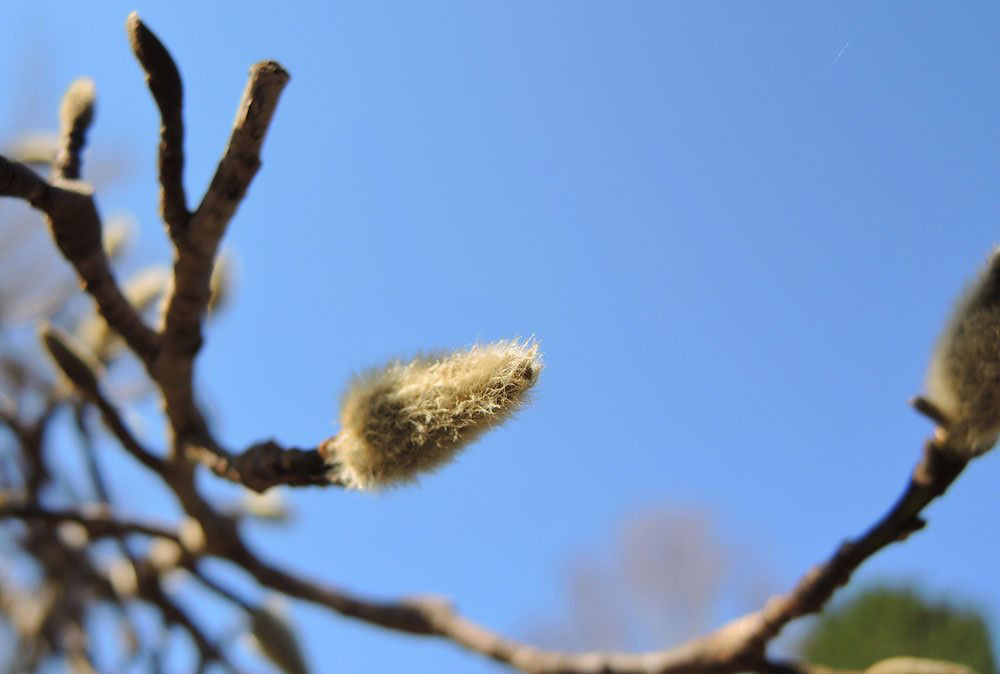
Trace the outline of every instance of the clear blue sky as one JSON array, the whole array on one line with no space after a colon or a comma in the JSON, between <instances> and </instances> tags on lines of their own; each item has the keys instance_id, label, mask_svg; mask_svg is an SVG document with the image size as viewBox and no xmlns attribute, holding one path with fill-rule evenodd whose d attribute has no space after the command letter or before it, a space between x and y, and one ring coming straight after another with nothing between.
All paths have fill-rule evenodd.
<instances>
[{"instance_id":1,"label":"clear blue sky","mask_svg":"<svg viewBox=\"0 0 1000 674\"><path fill-rule=\"evenodd\" d=\"M451 596L467 615L507 634L521 635L534 616L559 613L563 563L578 551L607 548L624 517L660 502L711 509L726 539L753 544L781 589L885 510L902 486L931 426L905 405L920 390L930 349L958 291L1000 239L1000 5L990 2L887 1L789 2L353 2L260 4L209 2L168 4L132 1L0 3L0 131L55 127L58 95L75 76L87 74L98 82L99 109L87 159L127 156L127 176L99 195L103 212L131 211L143 225L136 262L166 261L170 255L156 217L155 159L157 116L123 32L125 16L135 8L171 49L186 82L188 193L200 195L222 150L251 63L276 58L293 74L264 148L262 167L226 238L242 270L235 305L212 328L197 374L223 439L235 448L265 437L310 446L334 431L337 396L352 373L393 356L519 335L539 338L547 363L532 407L419 486L376 496L329 489L290 493L299 519L284 531L262 527L252 538L269 556L324 580L377 596L430 592ZM977 461L929 516L929 528L866 564L858 579L914 579L935 593L973 599L1000 621L1000 546L994 533L1000 454ZM294 615L317 672L490 672L496 668L445 643L399 636L296 605ZM122 476L116 487L122 502L156 498Z\"/></svg>"}]
</instances>

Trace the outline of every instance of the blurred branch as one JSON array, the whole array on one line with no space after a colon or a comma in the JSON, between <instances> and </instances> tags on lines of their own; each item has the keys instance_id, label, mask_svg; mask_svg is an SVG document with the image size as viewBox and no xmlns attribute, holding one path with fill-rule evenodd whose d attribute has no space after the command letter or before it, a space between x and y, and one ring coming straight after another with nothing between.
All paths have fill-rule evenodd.
<instances>
[{"instance_id":1,"label":"blurred branch","mask_svg":"<svg viewBox=\"0 0 1000 674\"><path fill-rule=\"evenodd\" d=\"M26 166L0 156L0 195L23 199L46 215L55 242L65 258L72 264L83 282L84 288L94 299L102 316L144 362L151 362L158 345L159 338L142 320L122 293L114 279L101 240L101 223L89 188L81 183L62 181L49 184Z\"/></svg>"},{"instance_id":2,"label":"blurred branch","mask_svg":"<svg viewBox=\"0 0 1000 674\"><path fill-rule=\"evenodd\" d=\"M98 538L115 537L133 533L179 541L176 531L164 526L133 520L121 519L113 516L109 509L101 505L88 508L70 509L47 509L33 503L27 503L16 497L0 494L0 519L15 518L25 520L34 520L56 524L62 522L74 522L83 526L91 537Z\"/></svg>"},{"instance_id":3,"label":"blurred branch","mask_svg":"<svg viewBox=\"0 0 1000 674\"><path fill-rule=\"evenodd\" d=\"M446 603L439 600L415 600L393 603L372 602L305 580L265 564L244 548L229 558L250 572L261 584L279 592L328 607L341 614L395 630L415 634L444 637L472 651L534 674L622 674L628 672L671 674L702 672L738 672L817 671L808 666L777 665L766 658L766 647L790 620L819 611L834 593L866 559L893 542L900 541L925 525L919 514L932 501L944 493L968 462L930 440L905 492L884 517L860 538L844 543L830 559L809 571L789 594L772 598L762 610L743 616L710 634L674 648L642 654L606 652L566 653L547 651L509 640L461 617Z\"/></svg>"},{"instance_id":4,"label":"blurred branch","mask_svg":"<svg viewBox=\"0 0 1000 674\"><path fill-rule=\"evenodd\" d=\"M106 425L119 441L124 449L146 467L159 474L163 474L165 470L165 462L144 447L129 430L117 409L107 398L102 391L93 365L69 336L53 326L45 326L42 330L43 341L54 361L85 398L99 410Z\"/></svg>"}]
</instances>

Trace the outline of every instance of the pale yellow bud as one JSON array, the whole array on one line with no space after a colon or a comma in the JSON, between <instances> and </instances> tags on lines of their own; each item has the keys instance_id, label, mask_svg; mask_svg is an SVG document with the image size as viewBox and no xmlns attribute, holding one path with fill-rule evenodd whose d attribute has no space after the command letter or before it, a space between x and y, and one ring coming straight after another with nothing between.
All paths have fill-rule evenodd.
<instances>
[{"instance_id":1,"label":"pale yellow bud","mask_svg":"<svg viewBox=\"0 0 1000 674\"><path fill-rule=\"evenodd\" d=\"M151 565L160 573L166 573L176 568L183 556L183 551L180 545L173 540L167 538L157 537L151 541L148 553L148 558Z\"/></svg>"},{"instance_id":2,"label":"pale yellow bud","mask_svg":"<svg viewBox=\"0 0 1000 674\"><path fill-rule=\"evenodd\" d=\"M196 555L204 551L206 547L207 541L206 535L203 527L196 519L189 517L183 520L180 525L178 531L178 538L185 549L189 552Z\"/></svg>"},{"instance_id":3,"label":"pale yellow bud","mask_svg":"<svg viewBox=\"0 0 1000 674\"><path fill-rule=\"evenodd\" d=\"M112 559L108 572L108 577L115 592L119 597L126 598L135 596L138 591L138 579L136 575L134 567L131 561L123 557Z\"/></svg>"},{"instance_id":4,"label":"pale yellow bud","mask_svg":"<svg viewBox=\"0 0 1000 674\"><path fill-rule=\"evenodd\" d=\"M85 548L89 541L89 535L87 529L81 523L73 521L64 521L59 524L56 530L59 538L62 543L68 547L79 550Z\"/></svg>"},{"instance_id":5,"label":"pale yellow bud","mask_svg":"<svg viewBox=\"0 0 1000 674\"><path fill-rule=\"evenodd\" d=\"M526 394L538 378L542 363L536 342L511 340L482 345L436 357L421 357L407 363L396 362L356 379L344 396L341 407L341 432L322 447L331 466L331 479L356 488L375 488L414 480L420 473L437 468L452 459L458 451L485 431L505 420L525 401Z\"/></svg>"}]
</instances>

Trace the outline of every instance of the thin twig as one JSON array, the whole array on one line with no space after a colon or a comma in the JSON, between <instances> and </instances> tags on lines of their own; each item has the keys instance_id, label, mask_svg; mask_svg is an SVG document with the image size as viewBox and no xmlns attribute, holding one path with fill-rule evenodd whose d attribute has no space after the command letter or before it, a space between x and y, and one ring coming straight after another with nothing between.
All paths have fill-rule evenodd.
<instances>
[{"instance_id":1,"label":"thin twig","mask_svg":"<svg viewBox=\"0 0 1000 674\"><path fill-rule=\"evenodd\" d=\"M209 639L189 615L165 593L158 577L154 572L144 572L139 583L139 593L142 599L157 606L161 613L165 622L179 626L187 632L194 642L200 656L200 662L198 671L203 671L207 663L216 662L229 672L237 671L218 646Z\"/></svg>"},{"instance_id":2,"label":"thin twig","mask_svg":"<svg viewBox=\"0 0 1000 674\"><path fill-rule=\"evenodd\" d=\"M766 647L789 621L820 610L835 592L864 561L884 547L906 537L923 526L918 514L956 479L968 461L930 440L905 492L884 517L858 539L844 543L830 559L808 572L790 593L771 599L763 609L739 618L708 635L670 649L641 654L604 652L566 653L546 651L502 637L458 615L451 606L438 600L380 603L355 597L342 591L311 582L268 565L244 548L231 551L230 559L248 571L262 585L285 594L329 607L340 614L391 629L413 634L442 636L465 648L533 674L623 674L627 673L664 674L703 672L775 671L776 664L767 660ZM798 671L808 671L810 667L802 665Z\"/></svg>"},{"instance_id":3,"label":"thin twig","mask_svg":"<svg viewBox=\"0 0 1000 674\"><path fill-rule=\"evenodd\" d=\"M144 447L129 430L117 409L104 394L99 383L95 365L92 360L70 336L54 326L44 325L41 331L42 341L55 363L85 399L95 406L100 412L105 424L117 438L124 449L146 467L161 475L166 471L165 462Z\"/></svg>"},{"instance_id":4,"label":"thin twig","mask_svg":"<svg viewBox=\"0 0 1000 674\"><path fill-rule=\"evenodd\" d=\"M113 515L105 506L96 504L90 508L66 509L46 509L36 504L21 502L17 499L9 499L0 494L0 519L12 519L33 520L56 523L65 522L75 522L84 526L90 536L97 538L115 537L132 533L164 538L179 542L178 536L174 530L164 525L120 518Z\"/></svg>"},{"instance_id":5,"label":"thin twig","mask_svg":"<svg viewBox=\"0 0 1000 674\"><path fill-rule=\"evenodd\" d=\"M144 447L136 438L129 429L115 406L110 402L99 388L93 397L92 402L98 409L106 426L118 440L125 450L150 470L162 475L166 469L166 465L164 461Z\"/></svg>"}]
</instances>

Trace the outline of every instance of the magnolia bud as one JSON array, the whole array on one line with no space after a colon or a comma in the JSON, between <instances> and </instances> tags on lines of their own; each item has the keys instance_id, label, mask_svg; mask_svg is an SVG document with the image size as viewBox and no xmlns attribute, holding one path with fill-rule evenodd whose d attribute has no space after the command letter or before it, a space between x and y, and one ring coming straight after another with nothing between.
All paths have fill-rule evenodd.
<instances>
[{"instance_id":1,"label":"magnolia bud","mask_svg":"<svg viewBox=\"0 0 1000 674\"><path fill-rule=\"evenodd\" d=\"M203 553L206 547L207 541L206 535L204 529L198 520L191 517L186 517L181 523L178 529L178 537L184 549L193 554L197 555Z\"/></svg>"},{"instance_id":2,"label":"magnolia bud","mask_svg":"<svg viewBox=\"0 0 1000 674\"><path fill-rule=\"evenodd\" d=\"M119 597L126 598L135 596L137 594L139 585L134 566L131 561L123 557L112 559L108 571L109 580L115 592Z\"/></svg>"},{"instance_id":3,"label":"magnolia bud","mask_svg":"<svg viewBox=\"0 0 1000 674\"><path fill-rule=\"evenodd\" d=\"M148 553L148 558L151 565L159 572L164 574L177 568L183 557L184 552L180 545L173 540L167 538L157 537L151 541Z\"/></svg>"},{"instance_id":4,"label":"magnolia bud","mask_svg":"<svg viewBox=\"0 0 1000 674\"><path fill-rule=\"evenodd\" d=\"M83 525L78 522L72 521L64 521L59 524L56 529L57 535L62 543L68 547L78 550L85 548L89 541L89 535L87 530Z\"/></svg>"},{"instance_id":5,"label":"magnolia bud","mask_svg":"<svg viewBox=\"0 0 1000 674\"><path fill-rule=\"evenodd\" d=\"M935 350L927 376L925 401L930 403L947 437L943 444L954 451L973 456L986 452L994 445L1000 432L1000 249L994 251L986 268L961 298Z\"/></svg>"},{"instance_id":6,"label":"magnolia bud","mask_svg":"<svg viewBox=\"0 0 1000 674\"><path fill-rule=\"evenodd\" d=\"M263 655L285 674L305 674L309 671L299 645L297 636L282 610L272 603L271 605L250 609L250 631L256 645Z\"/></svg>"},{"instance_id":7,"label":"magnolia bud","mask_svg":"<svg viewBox=\"0 0 1000 674\"><path fill-rule=\"evenodd\" d=\"M52 325L45 323L40 327L39 334L47 351L64 375L79 389L86 394L95 394L98 389L97 371L101 368L92 355L87 352L86 348L66 332Z\"/></svg>"},{"instance_id":8,"label":"magnolia bud","mask_svg":"<svg viewBox=\"0 0 1000 674\"><path fill-rule=\"evenodd\" d=\"M356 488L372 488L412 481L422 472L434 469L449 461L461 448L510 416L524 401L528 390L536 381L542 366L537 342L511 340L482 345L436 357L420 357L408 363L395 362L356 379L344 396L341 407L341 432L322 447L331 468L331 479Z\"/></svg>"}]
</instances>

